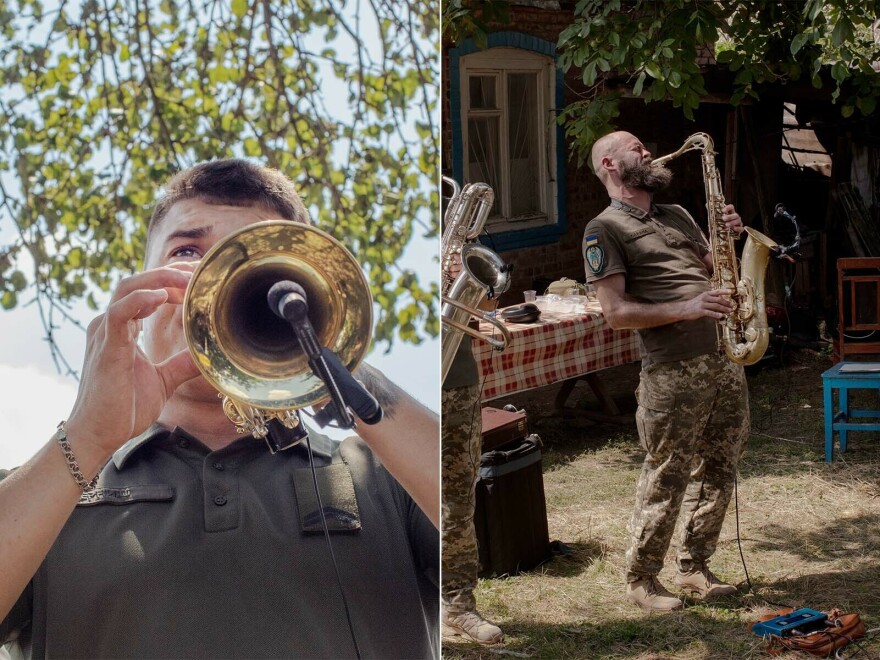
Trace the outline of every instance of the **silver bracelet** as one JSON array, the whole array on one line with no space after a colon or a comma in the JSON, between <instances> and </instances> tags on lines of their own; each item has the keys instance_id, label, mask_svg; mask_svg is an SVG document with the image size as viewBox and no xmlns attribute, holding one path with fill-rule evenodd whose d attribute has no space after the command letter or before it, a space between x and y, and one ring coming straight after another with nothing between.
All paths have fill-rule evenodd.
<instances>
[{"instance_id":1,"label":"silver bracelet","mask_svg":"<svg viewBox=\"0 0 880 660\"><path fill-rule=\"evenodd\" d=\"M60 446L64 454L70 473L83 492L91 491L95 489L99 478L100 472L90 481L86 480L79 466L67 437L65 425L65 421L62 420L58 425L54 438Z\"/></svg>"}]
</instances>

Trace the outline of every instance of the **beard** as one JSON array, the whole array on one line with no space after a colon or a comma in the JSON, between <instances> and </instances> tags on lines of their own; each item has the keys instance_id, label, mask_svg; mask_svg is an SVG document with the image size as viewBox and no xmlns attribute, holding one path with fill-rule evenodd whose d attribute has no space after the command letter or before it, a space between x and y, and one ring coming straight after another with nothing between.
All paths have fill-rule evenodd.
<instances>
[{"instance_id":1,"label":"beard","mask_svg":"<svg viewBox=\"0 0 880 660\"><path fill-rule=\"evenodd\" d=\"M667 188L672 180L673 172L664 165L656 167L644 162L632 163L621 161L620 166L621 182L627 187L639 189L652 193L661 191Z\"/></svg>"}]
</instances>

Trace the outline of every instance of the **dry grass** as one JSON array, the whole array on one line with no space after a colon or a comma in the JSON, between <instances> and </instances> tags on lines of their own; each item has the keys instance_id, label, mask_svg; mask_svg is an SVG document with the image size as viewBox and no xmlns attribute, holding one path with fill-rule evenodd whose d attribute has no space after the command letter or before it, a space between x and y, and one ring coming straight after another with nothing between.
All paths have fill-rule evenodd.
<instances>
[{"instance_id":1,"label":"dry grass","mask_svg":"<svg viewBox=\"0 0 880 660\"><path fill-rule=\"evenodd\" d=\"M515 576L481 581L477 592L480 611L503 627L508 639L503 646L490 649L448 641L444 646L445 658L488 658L492 657L686 659L767 658L764 643L747 628L760 615L778 608L772 602L825 610L836 607L860 613L868 628L880 627L880 509L880 433L851 433L848 452L829 466L824 463L821 372L830 366L830 359L810 351L786 354L784 367L766 366L749 374L753 431L739 475L739 511L742 546L752 587L748 587L738 549L734 504L730 509L711 568L722 577L741 586L739 596L707 604L689 598L683 611L661 615L644 613L622 600L626 529L642 458L634 425L618 426L538 416L552 407L553 386L492 403L514 403L530 412L530 427L545 440L544 479L551 539L557 539L573 550L571 555L556 557L535 570ZM622 409L632 412L639 367L630 365L607 372L604 381ZM880 635L875 635L859 649L851 645L844 657L880 658ZM580 407L597 407L589 389L581 382L569 401ZM875 392L861 392L863 407L880 408ZM670 585L674 563L672 550L660 579Z\"/></svg>"}]
</instances>

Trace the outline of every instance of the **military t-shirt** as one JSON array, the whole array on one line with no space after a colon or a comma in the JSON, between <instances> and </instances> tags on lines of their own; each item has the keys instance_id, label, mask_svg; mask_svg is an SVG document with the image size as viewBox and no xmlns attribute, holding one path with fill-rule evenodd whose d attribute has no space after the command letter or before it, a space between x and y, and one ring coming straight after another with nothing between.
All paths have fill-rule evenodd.
<instances>
[{"instance_id":1,"label":"military t-shirt","mask_svg":"<svg viewBox=\"0 0 880 660\"><path fill-rule=\"evenodd\" d=\"M475 358L472 349L472 338L467 335L462 335L461 341L442 385L442 389L447 390L474 385L479 382L479 374ZM447 332L445 326L442 332Z\"/></svg>"},{"instance_id":2,"label":"military t-shirt","mask_svg":"<svg viewBox=\"0 0 880 660\"><path fill-rule=\"evenodd\" d=\"M272 455L264 442L248 436L214 452L180 428L170 430L156 426L118 450L101 474L97 490L82 498L15 608L0 624L0 644L10 639L13 657L121 658L355 658L355 640L363 658L438 658L439 540L438 532L360 439L350 438L339 445L313 432L311 439L315 478L310 468L309 452L303 444ZM329 529L329 545L324 533L321 509Z\"/></svg>"},{"instance_id":3,"label":"military t-shirt","mask_svg":"<svg viewBox=\"0 0 880 660\"><path fill-rule=\"evenodd\" d=\"M650 213L613 198L611 205L589 223L585 229L583 249L587 281L591 283L620 272L626 277L625 292L635 300L645 303L664 303L688 300L711 289L710 275L702 258L709 252L708 241L687 211L676 205L653 205ZM717 350L716 323L712 318L705 317L691 321L681 321L657 327L638 330L643 360L648 364L688 359Z\"/></svg>"}]
</instances>

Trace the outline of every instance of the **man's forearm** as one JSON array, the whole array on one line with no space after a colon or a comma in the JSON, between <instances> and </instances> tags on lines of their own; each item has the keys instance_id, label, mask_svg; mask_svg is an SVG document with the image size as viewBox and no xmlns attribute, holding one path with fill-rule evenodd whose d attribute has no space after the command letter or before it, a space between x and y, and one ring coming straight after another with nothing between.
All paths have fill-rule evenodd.
<instances>
[{"instance_id":1,"label":"man's forearm","mask_svg":"<svg viewBox=\"0 0 880 660\"><path fill-rule=\"evenodd\" d=\"M632 300L625 300L615 307L614 312L604 314L610 325L615 329L641 329L657 327L680 321L684 319L686 301L680 301L664 303L644 303Z\"/></svg>"},{"instance_id":2,"label":"man's forearm","mask_svg":"<svg viewBox=\"0 0 880 660\"><path fill-rule=\"evenodd\" d=\"M25 464L7 476L0 484L0 582L0 619L5 618L45 557L79 500L82 491L70 474L64 455L56 441L51 440ZM84 447L73 445L82 472L89 478L100 469L103 458L87 456Z\"/></svg>"},{"instance_id":3,"label":"man's forearm","mask_svg":"<svg viewBox=\"0 0 880 660\"><path fill-rule=\"evenodd\" d=\"M435 526L439 526L440 502L440 458L439 445L440 431L438 415L426 408L389 380L380 372L363 363L354 374L382 405L384 414L382 421L375 425L359 424L356 432L370 447L386 468L409 494Z\"/></svg>"}]
</instances>

